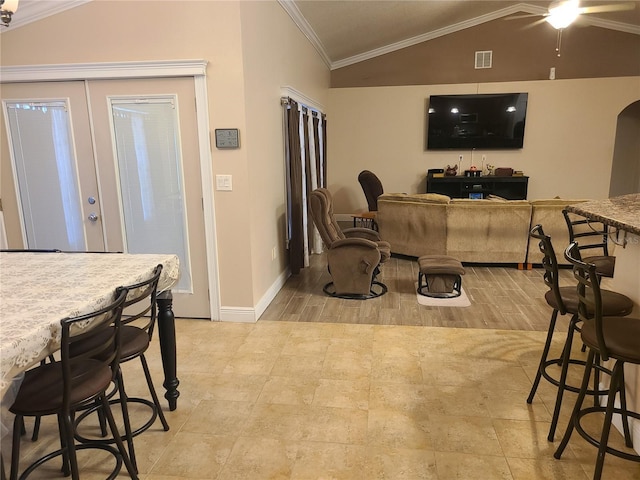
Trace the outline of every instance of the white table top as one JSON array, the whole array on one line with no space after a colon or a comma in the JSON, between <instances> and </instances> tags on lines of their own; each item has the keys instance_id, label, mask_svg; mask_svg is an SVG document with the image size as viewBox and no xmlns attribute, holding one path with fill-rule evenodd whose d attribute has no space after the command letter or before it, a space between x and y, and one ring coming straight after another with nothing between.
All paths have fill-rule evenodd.
<instances>
[{"instance_id":1,"label":"white table top","mask_svg":"<svg viewBox=\"0 0 640 480\"><path fill-rule=\"evenodd\" d=\"M14 376L28 368L59 348L61 332L60 319L91 312L109 303L116 288L137 283L149 278L156 265L162 264L163 268L158 287L158 292L170 289L179 279L179 261L177 256L169 254L34 253L0 252L0 391L2 395Z\"/></svg>"}]
</instances>

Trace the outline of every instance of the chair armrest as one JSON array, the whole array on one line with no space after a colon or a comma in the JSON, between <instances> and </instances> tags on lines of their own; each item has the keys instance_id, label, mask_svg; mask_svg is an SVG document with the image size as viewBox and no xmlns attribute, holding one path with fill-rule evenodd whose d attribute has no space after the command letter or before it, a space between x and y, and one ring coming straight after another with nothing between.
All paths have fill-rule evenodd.
<instances>
[{"instance_id":1,"label":"chair armrest","mask_svg":"<svg viewBox=\"0 0 640 480\"><path fill-rule=\"evenodd\" d=\"M368 228L356 227L343 229L342 231L346 238L364 238L373 241L380 241L380 236L378 232L374 230Z\"/></svg>"},{"instance_id":2,"label":"chair armrest","mask_svg":"<svg viewBox=\"0 0 640 480\"><path fill-rule=\"evenodd\" d=\"M371 248L378 249L378 246L376 242L372 241L362 238L347 238L345 239L337 240L331 244L330 249L333 250L341 247L348 246L360 246L366 248Z\"/></svg>"}]
</instances>

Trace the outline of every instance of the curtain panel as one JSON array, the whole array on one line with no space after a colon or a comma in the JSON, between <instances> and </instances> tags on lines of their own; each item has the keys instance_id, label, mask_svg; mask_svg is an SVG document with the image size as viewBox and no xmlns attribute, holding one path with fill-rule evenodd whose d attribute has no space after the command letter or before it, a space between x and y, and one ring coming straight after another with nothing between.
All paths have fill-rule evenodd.
<instances>
[{"instance_id":1,"label":"curtain panel","mask_svg":"<svg viewBox=\"0 0 640 480\"><path fill-rule=\"evenodd\" d=\"M313 190L320 187L326 187L326 116L320 112L288 97L284 97L280 100L284 108L285 151L287 203L287 234L290 269L292 274L298 274L301 269L309 265L309 254L323 252L321 239L311 219L308 198Z\"/></svg>"}]
</instances>

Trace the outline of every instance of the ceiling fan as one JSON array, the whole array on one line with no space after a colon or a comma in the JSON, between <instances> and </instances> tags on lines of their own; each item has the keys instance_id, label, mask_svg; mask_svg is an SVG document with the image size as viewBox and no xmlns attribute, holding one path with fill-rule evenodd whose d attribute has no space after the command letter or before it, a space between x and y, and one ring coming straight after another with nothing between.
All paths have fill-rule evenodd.
<instances>
[{"instance_id":1,"label":"ceiling fan","mask_svg":"<svg viewBox=\"0 0 640 480\"><path fill-rule=\"evenodd\" d=\"M542 18L529 26L533 26L545 21L558 31L557 40L556 51L558 58L560 55L560 51L562 35L562 31L577 20L581 15L588 14L630 10L635 9L637 2L609 3L608 4L587 6L581 7L579 0L554 0L550 4L546 13L538 14L533 13L519 16L512 16L507 18L512 19L535 16L542 16Z\"/></svg>"},{"instance_id":2,"label":"ceiling fan","mask_svg":"<svg viewBox=\"0 0 640 480\"><path fill-rule=\"evenodd\" d=\"M602 13L618 11L633 10L638 2L631 1L619 3L608 3L600 5L585 6L581 7L579 0L555 0L550 3L546 13L529 13L521 15L514 15L506 18L511 19L515 19L536 16L543 17L538 21L534 22L534 25L545 21L551 25L556 29L560 30L569 26L581 16L585 14Z\"/></svg>"},{"instance_id":3,"label":"ceiling fan","mask_svg":"<svg viewBox=\"0 0 640 480\"><path fill-rule=\"evenodd\" d=\"M607 4L581 7L579 0L560 0L551 3L546 14L544 14L544 20L558 30L566 28L576 20L581 15L585 14L600 13L616 11L631 10L635 8L635 2L628 2L612 4Z\"/></svg>"}]
</instances>

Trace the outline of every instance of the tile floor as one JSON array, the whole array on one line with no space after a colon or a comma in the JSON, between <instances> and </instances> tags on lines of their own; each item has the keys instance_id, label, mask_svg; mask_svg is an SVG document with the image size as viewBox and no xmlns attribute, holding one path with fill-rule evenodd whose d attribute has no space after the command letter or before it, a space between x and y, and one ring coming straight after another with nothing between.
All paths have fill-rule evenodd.
<instances>
[{"instance_id":1,"label":"tile floor","mask_svg":"<svg viewBox=\"0 0 640 480\"><path fill-rule=\"evenodd\" d=\"M406 298L390 296L386 314L368 314L368 324L355 313L339 313L340 308L369 309L368 302L351 301L329 306L321 293L322 273L312 280L293 277L256 325L179 319L177 323L180 393L177 410L165 413L172 429L164 433L158 423L135 440L141 480L196 479L318 479L397 480L590 479L596 450L578 435L574 435L561 461L551 457L565 426L575 396L567 394L555 443L546 440L556 390L544 380L532 405L525 404L545 336L539 317L548 317L551 312L533 304L528 311L505 298L525 298L506 287L516 284L532 298L540 296L540 271L479 269L488 289L507 294L492 310L468 307L426 315ZM39 442L23 441L23 463L57 447L56 423L45 419ZM604 479L640 479L640 465L607 456ZM86 451L80 453L83 479L104 478L109 459ZM407 277L413 268L409 260L397 259L384 275L393 293L399 285L410 285L410 278L394 277L394 269ZM124 365L129 395L145 395L141 369L133 362ZM162 377L157 342L148 355L159 391ZM416 313L412 325L386 325L404 317L390 311L403 308ZM316 304L335 312L331 315L303 318L305 309ZM32 478L60 478L56 461ZM481 319L491 313L508 328L489 328ZM484 301L470 279L465 280L475 305ZM445 325L448 320L454 327L421 325L433 319ZM622 438L616 431L612 442L619 446ZM134 422L139 421L142 412L135 411ZM597 418L589 426L597 429ZM8 441L3 442L4 459ZM508 324L511 315L517 324Z\"/></svg>"}]
</instances>

